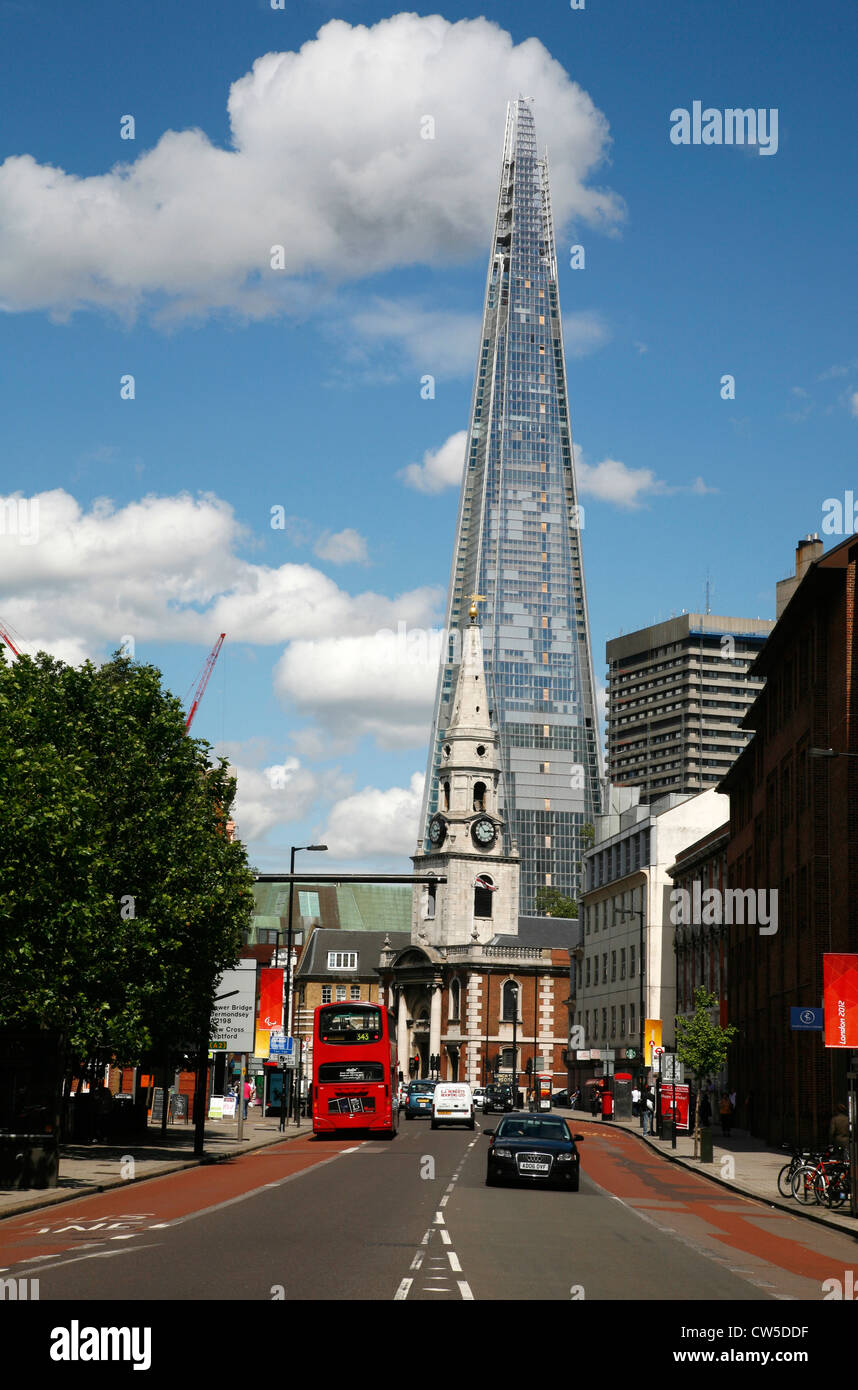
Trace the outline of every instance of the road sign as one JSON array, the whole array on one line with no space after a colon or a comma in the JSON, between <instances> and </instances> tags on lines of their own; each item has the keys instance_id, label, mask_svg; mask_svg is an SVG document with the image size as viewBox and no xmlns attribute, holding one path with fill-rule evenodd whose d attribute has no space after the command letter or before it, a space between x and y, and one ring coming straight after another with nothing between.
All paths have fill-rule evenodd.
<instances>
[{"instance_id":1,"label":"road sign","mask_svg":"<svg viewBox=\"0 0 858 1390\"><path fill-rule=\"evenodd\" d=\"M684 1082L684 1063L673 1054L664 1053L660 1059L660 1071L662 1082L680 1084Z\"/></svg>"},{"instance_id":2,"label":"road sign","mask_svg":"<svg viewBox=\"0 0 858 1390\"><path fill-rule=\"evenodd\" d=\"M824 1027L824 1010L820 1008L798 1006L800 1007L790 1006L790 1028L794 1031L822 1031Z\"/></svg>"},{"instance_id":3,"label":"road sign","mask_svg":"<svg viewBox=\"0 0 858 1390\"><path fill-rule=\"evenodd\" d=\"M256 991L256 977L255 962L249 962L253 969L241 968L224 972L218 981L215 990L216 999L212 1011L210 1036L220 1040L221 1044L220 1050L228 1049L237 1052L252 1052L254 1047L254 1022Z\"/></svg>"}]
</instances>

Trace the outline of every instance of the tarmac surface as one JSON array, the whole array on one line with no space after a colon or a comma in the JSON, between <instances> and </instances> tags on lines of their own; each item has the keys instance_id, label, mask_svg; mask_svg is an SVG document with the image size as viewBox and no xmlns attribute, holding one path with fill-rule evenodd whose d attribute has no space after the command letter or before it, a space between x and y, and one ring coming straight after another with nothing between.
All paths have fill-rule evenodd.
<instances>
[{"instance_id":1,"label":"tarmac surface","mask_svg":"<svg viewBox=\"0 0 858 1390\"><path fill-rule=\"evenodd\" d=\"M145 1140L121 1144L70 1144L61 1146L58 1187L44 1189L0 1190L0 1219L102 1191L123 1187L204 1163L223 1162L255 1149L312 1134L311 1121L290 1122L281 1134L278 1117L264 1118L258 1108L250 1110L241 1141L237 1140L237 1120L208 1121L205 1131L205 1157L194 1157L194 1128L189 1124L170 1124L163 1136L159 1126L149 1126ZM612 1128L626 1130L668 1162L678 1164L725 1188L858 1238L858 1220L848 1214L848 1206L838 1211L814 1205L805 1206L779 1195L776 1176L790 1157L783 1149L769 1147L739 1129L726 1138L713 1129L713 1161L707 1164L693 1158L693 1136L678 1133L674 1149L670 1141L642 1135L639 1119L596 1122ZM570 1120L592 1122L589 1110L555 1112Z\"/></svg>"}]
</instances>

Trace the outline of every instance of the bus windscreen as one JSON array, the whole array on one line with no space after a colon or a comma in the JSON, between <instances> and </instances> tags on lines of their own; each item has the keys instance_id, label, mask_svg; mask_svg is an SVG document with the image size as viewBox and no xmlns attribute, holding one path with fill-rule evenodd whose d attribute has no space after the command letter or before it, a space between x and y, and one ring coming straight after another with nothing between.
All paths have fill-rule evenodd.
<instances>
[{"instance_id":1,"label":"bus windscreen","mask_svg":"<svg viewBox=\"0 0 858 1390\"><path fill-rule=\"evenodd\" d=\"M322 1008L319 1013L318 1034L320 1041L335 1044L359 1045L379 1042L382 1036L382 1021L380 1009L373 1007L364 1007L342 1004Z\"/></svg>"}]
</instances>

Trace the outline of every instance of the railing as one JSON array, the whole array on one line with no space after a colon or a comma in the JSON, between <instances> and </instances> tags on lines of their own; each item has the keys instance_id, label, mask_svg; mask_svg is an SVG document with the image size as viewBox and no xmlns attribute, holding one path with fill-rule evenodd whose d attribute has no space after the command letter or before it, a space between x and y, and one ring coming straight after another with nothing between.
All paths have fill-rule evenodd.
<instances>
[{"instance_id":1,"label":"railing","mask_svg":"<svg viewBox=\"0 0 858 1390\"><path fill-rule=\"evenodd\" d=\"M475 943L471 946L451 946L446 948L446 954L448 958L457 957L480 956L494 958L511 958L538 961L544 958L543 948L518 946L481 946Z\"/></svg>"}]
</instances>

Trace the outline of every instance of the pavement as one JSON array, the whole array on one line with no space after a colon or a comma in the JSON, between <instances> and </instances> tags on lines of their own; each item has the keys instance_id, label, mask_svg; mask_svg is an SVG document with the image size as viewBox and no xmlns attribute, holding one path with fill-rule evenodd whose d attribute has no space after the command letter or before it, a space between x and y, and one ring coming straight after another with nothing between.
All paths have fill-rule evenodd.
<instances>
[{"instance_id":1,"label":"pavement","mask_svg":"<svg viewBox=\"0 0 858 1390\"><path fill-rule=\"evenodd\" d=\"M194 1128L189 1124L171 1124L162 1136L160 1126L149 1126L145 1140L124 1144L69 1144L61 1146L58 1187L45 1189L0 1190L0 1219L64 1201L206 1163L226 1161L253 1149L312 1134L312 1122L304 1118L298 1126L291 1122L281 1134L278 1117L265 1118L252 1108L244 1125L243 1139L238 1141L236 1119L208 1122L205 1131L205 1157L194 1157ZM849 1216L846 1208L837 1211L817 1206L804 1206L791 1199L783 1199L777 1190L777 1175L789 1158L789 1153L769 1147L742 1130L735 1129L728 1138L713 1130L713 1163L704 1163L693 1157L693 1136L677 1133L675 1150L670 1141L642 1135L639 1119L601 1121L593 1118L588 1110L558 1112L577 1121L601 1124L630 1132L669 1162L681 1165L720 1186L858 1238L858 1219Z\"/></svg>"},{"instance_id":2,"label":"pavement","mask_svg":"<svg viewBox=\"0 0 858 1390\"><path fill-rule=\"evenodd\" d=\"M279 1117L263 1118L260 1107L249 1109L241 1142L237 1137L237 1120L233 1118L207 1122L205 1129L204 1158L194 1156L194 1127L188 1123L169 1124L163 1136L160 1125L148 1125L145 1137L125 1143L69 1143L60 1145L58 1186L52 1188L14 1190L0 1189L0 1219L94 1193L143 1181L204 1163L223 1162L254 1149L312 1134L312 1121L303 1119L298 1126L292 1120L282 1134L279 1129Z\"/></svg>"},{"instance_id":3,"label":"pavement","mask_svg":"<svg viewBox=\"0 0 858 1390\"><path fill-rule=\"evenodd\" d=\"M723 1136L713 1127L713 1162L705 1163L693 1157L694 1144L693 1135L677 1133L675 1150L669 1139L663 1140L651 1135L643 1136L639 1118L604 1121L593 1118L589 1110L568 1111L575 1119L626 1130L670 1162L676 1163L723 1187L838 1231L847 1233L858 1239L858 1220L848 1214L848 1203L838 1211L815 1205L806 1205L781 1197L777 1185L778 1173L790 1159L790 1153L780 1148L771 1148L745 1131L734 1128L730 1136Z\"/></svg>"}]
</instances>

